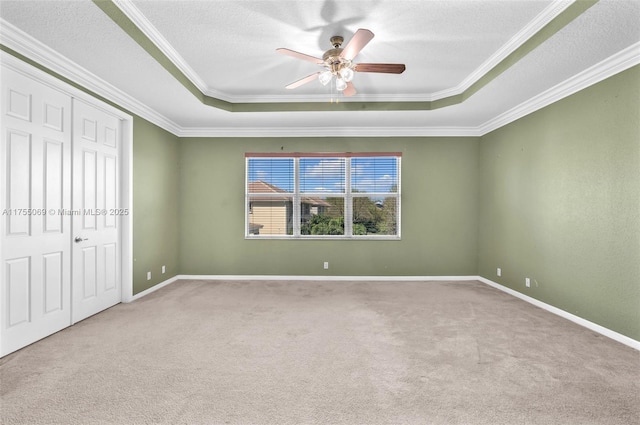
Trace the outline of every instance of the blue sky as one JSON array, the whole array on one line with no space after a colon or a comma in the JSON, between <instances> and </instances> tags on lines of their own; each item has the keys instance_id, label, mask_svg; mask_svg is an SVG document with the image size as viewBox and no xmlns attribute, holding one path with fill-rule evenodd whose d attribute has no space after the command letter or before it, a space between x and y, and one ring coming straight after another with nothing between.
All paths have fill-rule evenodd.
<instances>
[{"instance_id":1,"label":"blue sky","mask_svg":"<svg viewBox=\"0 0 640 425\"><path fill-rule=\"evenodd\" d=\"M345 158L300 158L300 188L302 192L333 193L342 193L345 185L344 178ZM388 192L393 185L397 184L397 163L396 158L382 157L363 157L359 158L352 158L352 189L361 192ZM261 180L288 191L293 191L294 181L293 158L249 158L249 181Z\"/></svg>"}]
</instances>

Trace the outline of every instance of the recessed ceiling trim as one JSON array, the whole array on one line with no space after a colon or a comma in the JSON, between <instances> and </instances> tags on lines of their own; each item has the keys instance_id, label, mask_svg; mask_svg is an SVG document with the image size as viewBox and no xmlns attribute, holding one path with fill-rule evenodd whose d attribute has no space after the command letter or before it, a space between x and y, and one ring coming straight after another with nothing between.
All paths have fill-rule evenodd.
<instances>
[{"instance_id":1,"label":"recessed ceiling trim","mask_svg":"<svg viewBox=\"0 0 640 425\"><path fill-rule=\"evenodd\" d=\"M504 113L476 127L322 127L293 128L289 127L235 128L194 128L184 129L180 132L179 137L314 137L337 136L362 137L480 137L536 111L628 69L640 64L640 41L604 60Z\"/></svg>"},{"instance_id":2,"label":"recessed ceiling trim","mask_svg":"<svg viewBox=\"0 0 640 425\"><path fill-rule=\"evenodd\" d=\"M456 95L461 94L488 73L511 54L519 48L576 1L577 0L555 0L537 16L516 34L504 45L475 70L457 86L452 88L433 93L429 95L425 96L425 100L435 100Z\"/></svg>"},{"instance_id":3,"label":"recessed ceiling trim","mask_svg":"<svg viewBox=\"0 0 640 425\"><path fill-rule=\"evenodd\" d=\"M455 87L431 93L421 93L398 95L364 94L359 93L343 101L390 102L397 102L432 101L461 94L537 33L567 8L577 0L555 0L517 33L504 45ZM131 0L112 0L115 5L134 23L204 95L220 99L232 103L245 103L298 102L302 99L300 95L232 95L208 86L204 80L186 61L160 32L135 5ZM326 102L327 95L302 96L307 102Z\"/></svg>"},{"instance_id":4,"label":"recessed ceiling trim","mask_svg":"<svg viewBox=\"0 0 640 425\"><path fill-rule=\"evenodd\" d=\"M179 137L312 137L337 137L341 136L348 137L476 137L481 135L478 127L272 127L238 128L205 127L184 129L180 132Z\"/></svg>"},{"instance_id":5,"label":"recessed ceiling trim","mask_svg":"<svg viewBox=\"0 0 640 425\"><path fill-rule=\"evenodd\" d=\"M287 102L253 103L249 102L235 103L207 95L200 90L131 19L117 4L126 0L92 0L96 5L156 60L175 78L200 100L205 104L231 112L286 112L304 111L397 110L432 110L460 103L471 96L530 52L595 4L599 0L590 0L574 1L563 9L559 7L559 12L546 24L474 82L462 93L431 101L396 101L374 102L358 100L333 104L326 102Z\"/></svg>"},{"instance_id":6,"label":"recessed ceiling trim","mask_svg":"<svg viewBox=\"0 0 640 425\"><path fill-rule=\"evenodd\" d=\"M140 28L119 8L113 0L93 0L93 3L114 22L131 38L141 47L182 85L199 100L206 104L223 110L232 111L232 104L221 99L207 96L188 78Z\"/></svg>"},{"instance_id":7,"label":"recessed ceiling trim","mask_svg":"<svg viewBox=\"0 0 640 425\"><path fill-rule=\"evenodd\" d=\"M113 0L114 4L153 42L172 63L202 92L210 96L216 97L226 101L234 101L229 96L221 92L214 90L207 86L206 82L202 79L166 39L153 25L139 9L129 0Z\"/></svg>"},{"instance_id":8,"label":"recessed ceiling trim","mask_svg":"<svg viewBox=\"0 0 640 425\"><path fill-rule=\"evenodd\" d=\"M632 67L640 64L640 41L623 50L545 91L502 114L488 121L479 127L479 132L482 136L529 114L547 106Z\"/></svg>"}]
</instances>

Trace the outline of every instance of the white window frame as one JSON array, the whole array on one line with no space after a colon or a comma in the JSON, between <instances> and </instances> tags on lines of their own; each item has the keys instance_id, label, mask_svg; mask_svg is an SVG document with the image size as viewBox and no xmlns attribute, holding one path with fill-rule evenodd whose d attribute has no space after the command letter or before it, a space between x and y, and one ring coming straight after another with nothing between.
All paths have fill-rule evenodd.
<instances>
[{"instance_id":1,"label":"white window frame","mask_svg":"<svg viewBox=\"0 0 640 425\"><path fill-rule=\"evenodd\" d=\"M369 152L365 153L245 153L245 239L258 240L270 239L321 240L331 239L340 240L401 240L401 162L402 154L398 152ZM250 233L250 213L249 209L252 194L262 197L282 197L284 193L269 193L249 194L249 161L256 158L270 158L293 159L294 169L294 193L284 195L292 197L293 208L293 235L275 235L271 234L259 235ZM329 196L334 197L342 197L344 201L344 235L301 235L301 197L314 197L321 198ZM396 198L397 209L396 214L396 223L397 233L393 235L353 235L353 199L359 197L369 198L382 197L392 197ZM362 192L352 193L352 186L351 163L353 158L362 158L365 157L391 157L397 160L397 192ZM344 192L329 193L325 192L300 192L300 158L314 158L341 159L345 160Z\"/></svg>"}]
</instances>

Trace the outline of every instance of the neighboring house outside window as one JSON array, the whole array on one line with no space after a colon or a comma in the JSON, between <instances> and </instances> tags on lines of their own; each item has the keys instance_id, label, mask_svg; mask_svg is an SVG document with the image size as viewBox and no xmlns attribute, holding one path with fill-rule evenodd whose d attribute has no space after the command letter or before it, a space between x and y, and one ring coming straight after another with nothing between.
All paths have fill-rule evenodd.
<instances>
[{"instance_id":1,"label":"neighboring house outside window","mask_svg":"<svg viewBox=\"0 0 640 425\"><path fill-rule=\"evenodd\" d=\"M265 182L259 180L248 183L248 187L249 193L258 195L251 198L249 213L249 224L251 229L250 234L260 234L260 232L269 235L293 235L293 198L284 190ZM301 219L304 221L309 221L313 215L320 213L327 207L332 205L322 200L315 198L301 198ZM266 196L260 197L259 194L276 194L280 193L284 196Z\"/></svg>"},{"instance_id":2,"label":"neighboring house outside window","mask_svg":"<svg viewBox=\"0 0 640 425\"><path fill-rule=\"evenodd\" d=\"M401 153L329 154L304 153L246 154L246 191L245 196L246 208L245 237L252 238L367 238L400 239L400 167Z\"/></svg>"}]
</instances>

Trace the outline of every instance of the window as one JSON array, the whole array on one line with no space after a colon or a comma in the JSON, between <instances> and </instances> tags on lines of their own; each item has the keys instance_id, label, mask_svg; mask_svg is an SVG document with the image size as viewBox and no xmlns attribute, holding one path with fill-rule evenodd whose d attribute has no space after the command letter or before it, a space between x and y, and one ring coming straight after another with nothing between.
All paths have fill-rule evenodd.
<instances>
[{"instance_id":1,"label":"window","mask_svg":"<svg viewBox=\"0 0 640 425\"><path fill-rule=\"evenodd\" d=\"M400 239L400 153L353 153L331 154L301 153L246 153L245 236L249 238L293 238L315 239L337 238Z\"/></svg>"}]
</instances>

